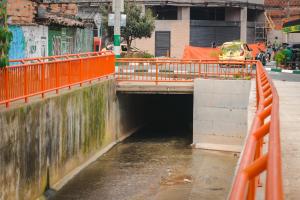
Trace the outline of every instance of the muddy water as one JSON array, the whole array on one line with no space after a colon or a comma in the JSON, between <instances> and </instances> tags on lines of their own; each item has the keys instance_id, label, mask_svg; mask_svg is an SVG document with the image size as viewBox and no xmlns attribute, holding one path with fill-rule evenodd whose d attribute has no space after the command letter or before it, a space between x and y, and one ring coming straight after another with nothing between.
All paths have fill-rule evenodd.
<instances>
[{"instance_id":1,"label":"muddy water","mask_svg":"<svg viewBox=\"0 0 300 200\"><path fill-rule=\"evenodd\" d=\"M116 146L81 172L58 192L52 199L58 200L59 199L70 200L79 199L92 200L96 199L111 200L133 200L168 199L172 200L199 199L225 199L230 188L231 181L237 159L236 155L229 153L223 153L199 150L190 147L192 137L191 132L184 130L180 131L154 130L145 129L136 133L126 140Z\"/></svg>"}]
</instances>

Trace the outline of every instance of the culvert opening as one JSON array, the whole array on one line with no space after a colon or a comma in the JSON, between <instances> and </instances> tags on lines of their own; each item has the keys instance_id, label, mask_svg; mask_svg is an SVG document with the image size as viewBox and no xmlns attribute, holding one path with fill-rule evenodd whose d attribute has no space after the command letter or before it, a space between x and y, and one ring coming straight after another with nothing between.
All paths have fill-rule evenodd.
<instances>
[{"instance_id":1,"label":"culvert opening","mask_svg":"<svg viewBox=\"0 0 300 200\"><path fill-rule=\"evenodd\" d=\"M143 119L143 127L138 131L134 135L134 137L149 139L150 138L160 138L181 137L186 139L189 144L193 143L192 142L193 114L193 94L130 94L129 100L132 101L135 106L132 106L129 110L128 115L132 115L134 113L139 115L138 120Z\"/></svg>"}]
</instances>

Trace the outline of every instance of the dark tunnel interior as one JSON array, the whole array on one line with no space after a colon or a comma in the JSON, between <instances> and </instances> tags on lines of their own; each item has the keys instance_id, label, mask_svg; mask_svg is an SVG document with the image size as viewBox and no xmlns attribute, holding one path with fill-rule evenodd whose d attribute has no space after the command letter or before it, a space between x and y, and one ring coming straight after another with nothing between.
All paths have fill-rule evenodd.
<instances>
[{"instance_id":1,"label":"dark tunnel interior","mask_svg":"<svg viewBox=\"0 0 300 200\"><path fill-rule=\"evenodd\" d=\"M176 136L188 138L190 144L192 142L193 104L193 94L129 94L131 98L130 99L136 106L131 107L129 113L138 113L139 117L143 118L144 124L145 126L134 135L141 134L146 137L169 137ZM136 112L138 108L142 112Z\"/></svg>"}]
</instances>

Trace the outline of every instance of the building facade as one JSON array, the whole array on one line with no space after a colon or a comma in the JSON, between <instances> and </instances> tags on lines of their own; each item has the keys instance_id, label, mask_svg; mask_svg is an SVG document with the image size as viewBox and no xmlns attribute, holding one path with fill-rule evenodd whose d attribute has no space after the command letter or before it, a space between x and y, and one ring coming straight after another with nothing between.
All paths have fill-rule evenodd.
<instances>
[{"instance_id":1,"label":"building facade","mask_svg":"<svg viewBox=\"0 0 300 200\"><path fill-rule=\"evenodd\" d=\"M276 37L282 42L291 43L300 43L300 33L291 33L287 34L282 31L283 25L286 22L293 20L300 19L300 1L298 0L265 0L266 9L266 13L269 29L268 35L268 39L271 43Z\"/></svg>"},{"instance_id":2,"label":"building facade","mask_svg":"<svg viewBox=\"0 0 300 200\"><path fill-rule=\"evenodd\" d=\"M265 41L265 31L264 0L256 0L240 1L236 0L227 1L223 0L215 1L204 0L176 1L150 1L137 1L142 5L144 9L151 9L157 18L155 31L151 38L133 41L133 46L146 51L156 56L168 56L180 58L186 45L208 47L214 43L218 46L227 41L239 40L251 43Z\"/></svg>"},{"instance_id":3,"label":"building facade","mask_svg":"<svg viewBox=\"0 0 300 200\"><path fill-rule=\"evenodd\" d=\"M50 2L26 0L7 0L7 6L8 20L9 28L13 34L13 40L11 43L9 54L9 60L16 59L57 55L77 53L93 51L93 23L87 23L78 18L78 5L72 1L64 3L58 2Z\"/></svg>"}]
</instances>

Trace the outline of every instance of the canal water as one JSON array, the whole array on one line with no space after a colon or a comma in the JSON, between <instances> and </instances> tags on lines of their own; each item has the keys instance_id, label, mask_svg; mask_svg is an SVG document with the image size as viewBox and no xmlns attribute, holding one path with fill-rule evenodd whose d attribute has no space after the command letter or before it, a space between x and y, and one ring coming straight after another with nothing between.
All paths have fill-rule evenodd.
<instances>
[{"instance_id":1,"label":"canal water","mask_svg":"<svg viewBox=\"0 0 300 200\"><path fill-rule=\"evenodd\" d=\"M191 127L177 127L173 129L167 126L149 126L157 128L145 128L137 132L116 146L82 171L51 198L54 200L96 200L100 199L107 200L149 200L156 199L160 200L211 199L225 199L228 193L237 160L237 155L230 153L223 153L196 149L192 149L190 145L192 142L192 134Z\"/></svg>"}]
</instances>

